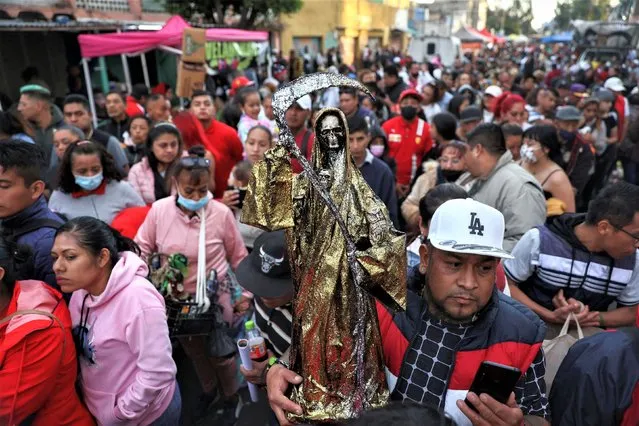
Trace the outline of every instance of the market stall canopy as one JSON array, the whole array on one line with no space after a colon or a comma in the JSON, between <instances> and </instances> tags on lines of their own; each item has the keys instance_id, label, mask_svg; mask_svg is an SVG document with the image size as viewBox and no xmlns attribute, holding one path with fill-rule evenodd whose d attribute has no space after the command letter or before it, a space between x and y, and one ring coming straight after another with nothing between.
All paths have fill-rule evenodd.
<instances>
[{"instance_id":1,"label":"market stall canopy","mask_svg":"<svg viewBox=\"0 0 639 426\"><path fill-rule=\"evenodd\" d=\"M477 32L481 35L490 39L492 43L497 44L502 44L507 40L504 38L500 37L493 34L486 28L482 30Z\"/></svg>"},{"instance_id":2,"label":"market stall canopy","mask_svg":"<svg viewBox=\"0 0 639 426\"><path fill-rule=\"evenodd\" d=\"M144 52L161 46L180 47L182 42L183 29L191 27L181 16L173 16L166 23L159 31L138 31L118 33L96 34L83 34L78 36L81 52L83 58L90 58L122 54L132 54ZM268 41L268 32L262 31L254 31L226 28L211 28L206 31L207 41L225 41L229 42Z\"/></svg>"},{"instance_id":3,"label":"market stall canopy","mask_svg":"<svg viewBox=\"0 0 639 426\"><path fill-rule=\"evenodd\" d=\"M481 43L484 42L488 43L492 41L488 38L482 35L478 32L467 27L462 27L453 35L460 39L464 43L473 42L477 42Z\"/></svg>"},{"instance_id":4,"label":"market stall canopy","mask_svg":"<svg viewBox=\"0 0 639 426\"><path fill-rule=\"evenodd\" d=\"M566 31L564 32L544 37L541 38L539 42L547 44L554 43L568 43L572 42L573 38L573 31Z\"/></svg>"}]
</instances>

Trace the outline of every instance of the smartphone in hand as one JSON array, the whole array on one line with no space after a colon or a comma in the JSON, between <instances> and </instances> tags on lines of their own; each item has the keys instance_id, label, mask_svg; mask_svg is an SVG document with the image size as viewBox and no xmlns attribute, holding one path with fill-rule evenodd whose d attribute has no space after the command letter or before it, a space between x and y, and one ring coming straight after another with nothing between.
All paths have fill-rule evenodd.
<instances>
[{"instance_id":1,"label":"smartphone in hand","mask_svg":"<svg viewBox=\"0 0 639 426\"><path fill-rule=\"evenodd\" d=\"M474 393L478 396L482 394L487 394L497 401L503 404L507 403L508 399L521 375L521 371L517 368L488 361L484 361L477 372L469 391ZM466 397L465 402L471 409L477 411L471 402Z\"/></svg>"}]
</instances>

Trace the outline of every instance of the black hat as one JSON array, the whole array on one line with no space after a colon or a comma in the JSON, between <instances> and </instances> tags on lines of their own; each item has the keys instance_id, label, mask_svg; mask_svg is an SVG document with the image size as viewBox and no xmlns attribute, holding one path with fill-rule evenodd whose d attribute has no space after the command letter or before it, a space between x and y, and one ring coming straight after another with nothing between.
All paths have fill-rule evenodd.
<instances>
[{"instance_id":1,"label":"black hat","mask_svg":"<svg viewBox=\"0 0 639 426\"><path fill-rule=\"evenodd\" d=\"M482 121L483 117L482 111L478 107L474 106L469 106L463 110L460 114L460 123L466 123L476 121Z\"/></svg>"},{"instance_id":2,"label":"black hat","mask_svg":"<svg viewBox=\"0 0 639 426\"><path fill-rule=\"evenodd\" d=\"M262 233L255 241L252 252L239 263L236 273L239 284L244 288L259 297L279 297L289 294L293 291L293 285L285 235L284 231Z\"/></svg>"}]
</instances>

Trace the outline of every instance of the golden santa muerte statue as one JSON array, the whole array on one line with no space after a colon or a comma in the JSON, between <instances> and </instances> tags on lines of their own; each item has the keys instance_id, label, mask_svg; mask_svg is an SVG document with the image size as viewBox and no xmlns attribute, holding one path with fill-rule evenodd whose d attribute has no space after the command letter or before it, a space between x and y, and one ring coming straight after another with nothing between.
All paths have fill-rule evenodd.
<instances>
[{"instance_id":1,"label":"golden santa muerte statue","mask_svg":"<svg viewBox=\"0 0 639 426\"><path fill-rule=\"evenodd\" d=\"M382 349L374 297L393 310L405 309L406 287L406 260L404 235L394 229L385 206L364 180L351 158L348 143L348 129L345 117L339 109L327 108L319 113L315 126L316 141L313 147L311 164L301 155L284 119L285 111L302 95L333 86L351 86L368 93L357 81L339 75L322 73L305 76L282 87L273 95L273 106L281 133L278 145L267 152L264 160L254 165L242 214L242 222L268 230L287 229L288 247L296 293L293 302L293 317L290 359L291 369L303 378L302 383L291 390L291 399L303 408L301 416L290 415L293 421L316 423L356 418L362 411L386 405L389 395L385 379ZM291 156L299 160L305 171L294 177L290 163Z\"/></svg>"}]
</instances>

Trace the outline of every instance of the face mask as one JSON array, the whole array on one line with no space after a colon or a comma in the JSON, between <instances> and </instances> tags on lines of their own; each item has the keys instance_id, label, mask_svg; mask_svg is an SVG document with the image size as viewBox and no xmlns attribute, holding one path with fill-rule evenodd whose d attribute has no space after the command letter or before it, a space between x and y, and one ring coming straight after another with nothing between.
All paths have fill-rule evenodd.
<instances>
[{"instance_id":1,"label":"face mask","mask_svg":"<svg viewBox=\"0 0 639 426\"><path fill-rule=\"evenodd\" d=\"M522 145L520 149L520 155L523 160L528 162L535 163L539 160L538 159L535 153L536 149L533 148L527 145Z\"/></svg>"},{"instance_id":2,"label":"face mask","mask_svg":"<svg viewBox=\"0 0 639 426\"><path fill-rule=\"evenodd\" d=\"M189 211L195 212L199 210L205 206L209 201L209 196L208 194L204 197L198 200L193 200L183 197L178 191L178 198L177 203Z\"/></svg>"},{"instance_id":3,"label":"face mask","mask_svg":"<svg viewBox=\"0 0 639 426\"><path fill-rule=\"evenodd\" d=\"M462 170L446 170L442 169L441 171L442 175L447 182L454 182L465 172Z\"/></svg>"},{"instance_id":4,"label":"face mask","mask_svg":"<svg viewBox=\"0 0 639 426\"><path fill-rule=\"evenodd\" d=\"M87 191L92 191L99 187L103 180L103 173L101 172L93 176L75 176L75 182L78 186Z\"/></svg>"},{"instance_id":5,"label":"face mask","mask_svg":"<svg viewBox=\"0 0 639 426\"><path fill-rule=\"evenodd\" d=\"M572 132L564 130L560 130L559 133L561 139L567 143L572 143L574 140L576 136L576 134Z\"/></svg>"},{"instance_id":6,"label":"face mask","mask_svg":"<svg viewBox=\"0 0 639 426\"><path fill-rule=\"evenodd\" d=\"M409 121L413 120L416 116L418 111L415 107L411 106L404 106L406 107L401 107L401 115L405 120Z\"/></svg>"},{"instance_id":7,"label":"face mask","mask_svg":"<svg viewBox=\"0 0 639 426\"><path fill-rule=\"evenodd\" d=\"M378 158L382 156L385 150L385 147L382 145L372 145L371 147L370 145L370 150L373 155Z\"/></svg>"}]
</instances>

